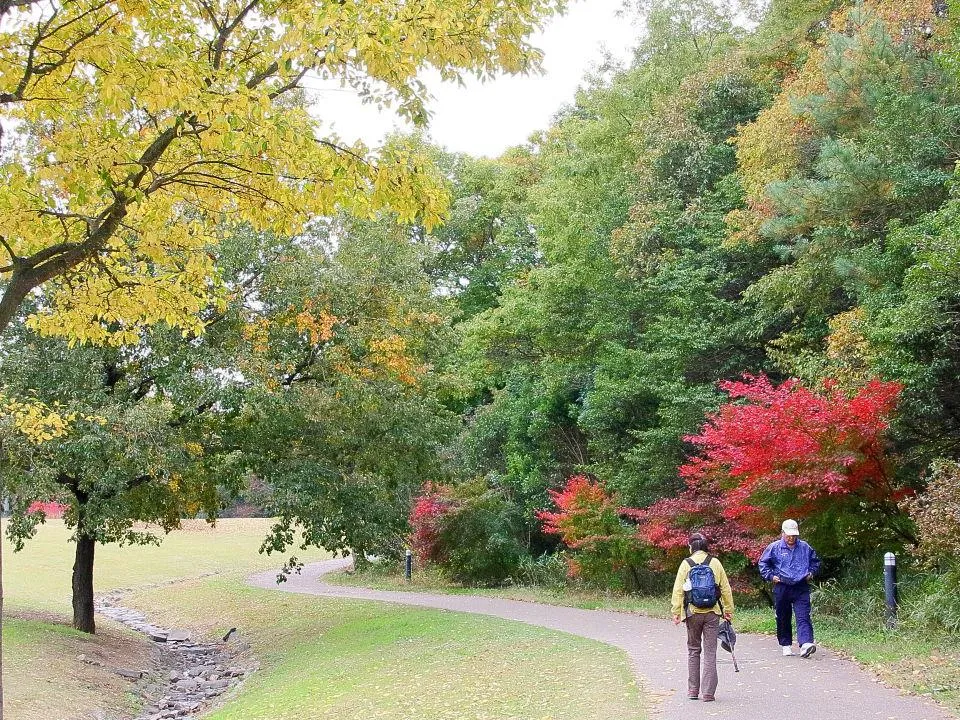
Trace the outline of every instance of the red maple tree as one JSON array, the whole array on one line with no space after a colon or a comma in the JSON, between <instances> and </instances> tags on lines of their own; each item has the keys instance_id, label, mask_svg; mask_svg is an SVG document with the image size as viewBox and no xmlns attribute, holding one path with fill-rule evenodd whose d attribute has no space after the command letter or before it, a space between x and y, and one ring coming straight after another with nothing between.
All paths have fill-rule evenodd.
<instances>
[{"instance_id":1,"label":"red maple tree","mask_svg":"<svg viewBox=\"0 0 960 720\"><path fill-rule=\"evenodd\" d=\"M820 391L811 390L793 379L776 386L763 374L720 384L732 400L706 421L699 435L684 438L700 451L679 469L686 486L677 497L664 499L643 510L623 510L638 523L638 536L646 543L667 551L685 547L688 531L698 529L710 536L717 550L738 552L755 561L783 517L815 520L818 516L862 513L869 509L895 508L904 491L894 488L885 453L884 436L903 386L874 379L849 397L834 383L827 382Z\"/></svg>"},{"instance_id":2,"label":"red maple tree","mask_svg":"<svg viewBox=\"0 0 960 720\"><path fill-rule=\"evenodd\" d=\"M613 495L599 482L581 474L569 478L561 489L548 492L555 510L542 510L537 513L545 533L556 535L574 553L567 556L568 575L607 585L623 581L621 574L639 562L639 546L634 535L621 520L618 505Z\"/></svg>"}]
</instances>

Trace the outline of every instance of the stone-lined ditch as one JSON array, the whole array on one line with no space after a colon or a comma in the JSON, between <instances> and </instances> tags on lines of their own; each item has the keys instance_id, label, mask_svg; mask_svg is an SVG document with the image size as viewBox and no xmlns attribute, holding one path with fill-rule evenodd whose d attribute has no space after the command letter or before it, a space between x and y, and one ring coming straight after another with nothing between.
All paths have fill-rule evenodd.
<instances>
[{"instance_id":1,"label":"stone-lined ditch","mask_svg":"<svg viewBox=\"0 0 960 720\"><path fill-rule=\"evenodd\" d=\"M239 640L234 629L220 642L195 642L188 631L161 627L149 622L144 613L122 606L123 592L119 591L99 597L96 602L96 613L120 623L150 638L154 646L154 664L149 670L120 668L112 669L116 673L137 683L134 692L142 698L143 708L135 720L182 720L199 717L216 705L223 695L238 687L258 666L250 653L249 645Z\"/></svg>"}]
</instances>

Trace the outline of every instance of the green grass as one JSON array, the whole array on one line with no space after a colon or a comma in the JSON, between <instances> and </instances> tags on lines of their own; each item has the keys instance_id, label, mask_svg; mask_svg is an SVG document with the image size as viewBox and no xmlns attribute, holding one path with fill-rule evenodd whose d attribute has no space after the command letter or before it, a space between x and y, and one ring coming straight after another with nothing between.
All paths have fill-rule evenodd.
<instances>
[{"instance_id":1,"label":"green grass","mask_svg":"<svg viewBox=\"0 0 960 720\"><path fill-rule=\"evenodd\" d=\"M814 620L818 642L856 661L893 686L911 693L928 695L942 703L960 718L960 655L951 641L907 630L895 632L886 631L878 621L866 619L859 614L839 615L818 613L814 604ZM488 596L590 609L600 609L635 613L664 618L669 616L669 596L638 596L574 588L551 588L535 586L508 586L500 588L469 588L452 583L434 569L418 570L408 583L396 567L376 565L360 573L339 573L328 576L330 583L352 586L364 586L387 590L407 590ZM772 609L740 603L734 623L741 632L775 634L775 621Z\"/></svg>"},{"instance_id":2,"label":"green grass","mask_svg":"<svg viewBox=\"0 0 960 720\"><path fill-rule=\"evenodd\" d=\"M46 523L20 553L13 553L11 545L4 539L4 683L8 717L24 720L68 720L93 717L102 710L107 718L128 717L132 701L129 683L108 670L77 660L80 655L112 667L148 668L149 640L99 619L98 635L92 638L70 629L70 590L74 547L69 541L70 533L59 520ZM216 572L239 577L256 570L277 566L282 561L257 554L260 544L270 525L267 520L222 520L213 531L205 523L187 522L184 530L171 533L160 546L137 547L97 546L95 591L143 587ZM326 554L315 551L303 554L305 559L320 559Z\"/></svg>"},{"instance_id":3,"label":"green grass","mask_svg":"<svg viewBox=\"0 0 960 720\"><path fill-rule=\"evenodd\" d=\"M248 587L238 581L217 578L137 593L130 602L162 619L186 625L214 637L230 626L237 626L263 664L239 697L211 716L209 720L292 720L296 718L378 719L545 718L577 720L638 719L645 717L642 700L624 652L600 643L515 622L448 612L280 593Z\"/></svg>"},{"instance_id":4,"label":"green grass","mask_svg":"<svg viewBox=\"0 0 960 720\"><path fill-rule=\"evenodd\" d=\"M270 526L270 520L223 519L213 529L201 521L186 521L183 529L169 534L159 546L97 546L95 566L95 592L102 592L117 588L134 588L214 573L248 573L281 565L283 558L258 554L258 549ZM69 540L70 534L61 521L52 520L41 526L36 537L28 541L23 551L14 554L9 543L4 541L4 575L6 608L10 611L38 611L65 614L70 613L70 593L74 546ZM328 557L325 553L315 550L297 554L307 561Z\"/></svg>"},{"instance_id":5,"label":"green grass","mask_svg":"<svg viewBox=\"0 0 960 720\"><path fill-rule=\"evenodd\" d=\"M236 625L263 667L246 682L243 692L211 716L212 720L322 718L436 718L640 720L644 717L644 694L637 689L626 655L610 646L518 623L446 612L294 595L245 586L246 574L279 565L279 560L256 553L269 521L222 521L214 532L199 524L169 536L160 547L97 547L96 591L131 587L126 604L143 608L157 622L216 638ZM62 522L48 523L22 553L13 554L7 544L4 569L9 608L16 616L5 618L4 639L6 647L5 686L9 718L32 720L130 717L134 707L129 684L107 670L77 660L80 655L112 667L147 667L150 644L141 637L102 620L97 637L86 636L67 627L72 549ZM322 552L300 553L306 561L324 557Z\"/></svg>"}]
</instances>

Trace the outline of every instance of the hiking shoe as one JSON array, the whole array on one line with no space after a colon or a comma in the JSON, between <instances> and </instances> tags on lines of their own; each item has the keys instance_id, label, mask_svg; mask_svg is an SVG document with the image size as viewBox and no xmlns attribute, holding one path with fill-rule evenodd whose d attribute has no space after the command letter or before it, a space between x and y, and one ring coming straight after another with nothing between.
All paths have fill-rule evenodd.
<instances>
[{"instance_id":1,"label":"hiking shoe","mask_svg":"<svg viewBox=\"0 0 960 720\"><path fill-rule=\"evenodd\" d=\"M715 697L711 695L704 695L702 699L705 702L711 702L715 701Z\"/></svg>"},{"instance_id":2,"label":"hiking shoe","mask_svg":"<svg viewBox=\"0 0 960 720\"><path fill-rule=\"evenodd\" d=\"M785 656L790 656L794 655L793 651L791 646L781 646L782 650L782 655Z\"/></svg>"},{"instance_id":3,"label":"hiking shoe","mask_svg":"<svg viewBox=\"0 0 960 720\"><path fill-rule=\"evenodd\" d=\"M688 698L689 700L693 700L695 701L699 699L699 695L697 694L688 694Z\"/></svg>"},{"instance_id":4,"label":"hiking shoe","mask_svg":"<svg viewBox=\"0 0 960 720\"><path fill-rule=\"evenodd\" d=\"M817 649L816 645L813 643L805 643L800 647L801 653L800 652L801 657L806 658L810 657Z\"/></svg>"}]
</instances>

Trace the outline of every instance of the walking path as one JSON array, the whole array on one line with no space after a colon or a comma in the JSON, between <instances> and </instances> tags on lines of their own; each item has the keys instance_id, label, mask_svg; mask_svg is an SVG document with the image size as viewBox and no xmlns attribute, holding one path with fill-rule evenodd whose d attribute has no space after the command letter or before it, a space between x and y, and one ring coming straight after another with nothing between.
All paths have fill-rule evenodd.
<instances>
[{"instance_id":1,"label":"walking path","mask_svg":"<svg viewBox=\"0 0 960 720\"><path fill-rule=\"evenodd\" d=\"M758 720L806 718L820 720L956 720L943 709L926 699L903 695L881 684L851 661L844 660L822 647L809 659L782 656L774 638L752 635L739 635L736 653L741 672L735 675L728 655L720 649L720 684L714 704L686 700L686 656L684 631L665 620L609 611L587 610L485 597L385 591L329 585L321 576L349 565L349 560L333 560L306 565L301 575L293 575L278 588L274 571L251 576L249 583L264 588L313 595L378 601L488 615L532 624L604 642L627 651L638 677L652 696L662 699L653 715L668 720L707 719Z\"/></svg>"}]
</instances>

